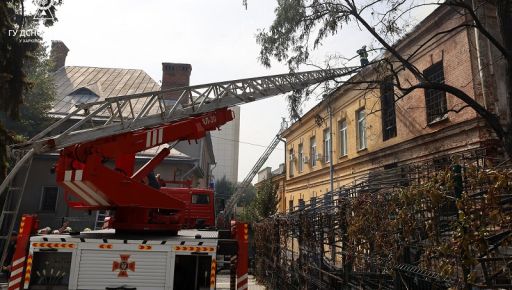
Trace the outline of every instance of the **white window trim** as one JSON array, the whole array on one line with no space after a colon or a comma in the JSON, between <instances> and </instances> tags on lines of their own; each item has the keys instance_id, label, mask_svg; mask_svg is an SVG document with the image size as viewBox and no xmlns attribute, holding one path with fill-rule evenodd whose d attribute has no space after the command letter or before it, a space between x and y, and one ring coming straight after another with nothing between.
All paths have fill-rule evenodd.
<instances>
[{"instance_id":1,"label":"white window trim","mask_svg":"<svg viewBox=\"0 0 512 290\"><path fill-rule=\"evenodd\" d=\"M343 157L348 155L348 141L347 124L346 119L343 119L339 121L340 129L339 128L340 134L340 157Z\"/></svg>"},{"instance_id":2,"label":"white window trim","mask_svg":"<svg viewBox=\"0 0 512 290\"><path fill-rule=\"evenodd\" d=\"M332 146L331 137L331 133L330 128L326 128L323 132L323 145L324 153L323 151L324 157L323 155L324 160L324 164L325 162L326 164L330 162L331 146Z\"/></svg>"},{"instance_id":3,"label":"white window trim","mask_svg":"<svg viewBox=\"0 0 512 290\"><path fill-rule=\"evenodd\" d=\"M316 166L317 150L316 137L312 137L311 139L310 137L310 157L311 163L310 163L312 167L314 167ZM314 144L313 146L311 140L314 140ZM311 149L314 148L314 150Z\"/></svg>"},{"instance_id":4,"label":"white window trim","mask_svg":"<svg viewBox=\"0 0 512 290\"><path fill-rule=\"evenodd\" d=\"M298 168L297 168L299 173L302 173L304 168L303 169L304 162L303 158L304 156L304 152L303 143L300 143L298 146Z\"/></svg>"},{"instance_id":5,"label":"white window trim","mask_svg":"<svg viewBox=\"0 0 512 290\"><path fill-rule=\"evenodd\" d=\"M356 111L356 116L357 136L357 146L358 150L362 150L367 149L367 145L366 126L366 115L365 110L366 109L362 108ZM363 118L360 118L360 114L362 111L364 115ZM362 131L361 128L361 123L362 125Z\"/></svg>"}]
</instances>

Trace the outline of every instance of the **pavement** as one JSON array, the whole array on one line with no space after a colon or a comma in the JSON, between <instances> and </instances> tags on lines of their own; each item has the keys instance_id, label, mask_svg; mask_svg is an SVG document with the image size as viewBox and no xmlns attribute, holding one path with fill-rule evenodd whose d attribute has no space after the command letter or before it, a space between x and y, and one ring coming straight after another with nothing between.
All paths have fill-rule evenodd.
<instances>
[{"instance_id":1,"label":"pavement","mask_svg":"<svg viewBox=\"0 0 512 290\"><path fill-rule=\"evenodd\" d=\"M216 287L217 290L229 290L230 288L230 278L229 274L219 273L216 277L217 280ZM263 286L258 284L255 279L253 275L249 275L249 285L248 290L265 290L267 289Z\"/></svg>"},{"instance_id":2,"label":"pavement","mask_svg":"<svg viewBox=\"0 0 512 290\"><path fill-rule=\"evenodd\" d=\"M229 290L230 288L230 278L229 274L227 274L219 273L216 277L217 280L216 287L217 290ZM249 275L249 285L248 290L265 290L267 289L263 286L258 284L255 279L253 275ZM7 289L7 283L0 283L0 290Z\"/></svg>"}]
</instances>

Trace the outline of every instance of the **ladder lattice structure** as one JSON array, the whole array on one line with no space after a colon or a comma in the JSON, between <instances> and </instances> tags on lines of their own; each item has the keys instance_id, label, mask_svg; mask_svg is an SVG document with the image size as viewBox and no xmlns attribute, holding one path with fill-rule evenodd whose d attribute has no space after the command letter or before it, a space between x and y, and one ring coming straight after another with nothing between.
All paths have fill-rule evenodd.
<instances>
[{"instance_id":1,"label":"ladder lattice structure","mask_svg":"<svg viewBox=\"0 0 512 290\"><path fill-rule=\"evenodd\" d=\"M283 120L281 127L279 131L268 146L264 152L260 157L252 168L242 182L237 185L233 194L227 202L224 211L224 217L229 218L241 197L243 196L246 189L260 170L279 143L282 140L280 136L283 131L287 128L287 123Z\"/></svg>"},{"instance_id":2,"label":"ladder lattice structure","mask_svg":"<svg viewBox=\"0 0 512 290\"><path fill-rule=\"evenodd\" d=\"M27 179L28 175L18 176L24 173L28 174L28 170L20 170L29 166L33 155L40 153L53 152L68 146L94 140L105 137L168 123L215 110L251 102L289 92L304 89L312 85L357 73L360 67L346 67L341 68L292 73L228 81L192 86L107 98L101 101L77 104L73 110L66 115L57 116L59 120L35 136L27 142L12 146L10 150L17 150L26 154L19 157L15 165L0 185L0 200L7 198L15 200L13 208L5 208L0 216L1 220L7 220L8 215L14 220L19 210L19 204L17 200L21 201L23 189L12 185L13 182ZM9 236L16 221L12 221L7 226ZM8 241L10 237L3 235L0 240ZM3 253L7 251L7 243L3 243ZM15 190L19 192L15 197ZM6 198L2 195L7 192ZM3 254L2 260L6 258Z\"/></svg>"},{"instance_id":3,"label":"ladder lattice structure","mask_svg":"<svg viewBox=\"0 0 512 290\"><path fill-rule=\"evenodd\" d=\"M34 151L32 150L26 152L22 150L13 150L11 158L14 162L13 163L15 168L11 169L20 173L16 177L9 180L8 188L5 192L5 196L2 200L3 202L2 211L0 215L0 244L2 248L0 261L0 265L5 265L5 261L11 238L17 222L18 222L17 217L22 202L24 190L28 179Z\"/></svg>"},{"instance_id":4,"label":"ladder lattice structure","mask_svg":"<svg viewBox=\"0 0 512 290\"><path fill-rule=\"evenodd\" d=\"M95 221L94 230L101 230L103 227L104 226L106 217L108 217L110 213L108 210L98 210L96 213L96 217Z\"/></svg>"},{"instance_id":5,"label":"ladder lattice structure","mask_svg":"<svg viewBox=\"0 0 512 290\"><path fill-rule=\"evenodd\" d=\"M248 103L277 95L307 88L312 85L352 74L358 71L361 67L346 67L341 68L311 71L252 78L221 82L122 96L112 97L101 101L78 104L74 110L25 143L15 146L28 151L33 149L35 153L42 153L55 151L71 145L93 140L104 137L150 127L183 119L187 117L213 111L217 109ZM17 172L12 170L0 186L0 193L6 189L7 185ZM169 94L180 97L175 100L169 100ZM69 120L78 120L73 125L69 126Z\"/></svg>"}]
</instances>

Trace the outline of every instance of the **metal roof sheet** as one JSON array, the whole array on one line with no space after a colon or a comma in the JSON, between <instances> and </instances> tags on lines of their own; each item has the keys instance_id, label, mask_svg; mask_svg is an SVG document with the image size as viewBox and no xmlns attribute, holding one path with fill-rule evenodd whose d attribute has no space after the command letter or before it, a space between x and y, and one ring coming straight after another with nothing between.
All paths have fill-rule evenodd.
<instances>
[{"instance_id":1,"label":"metal roof sheet","mask_svg":"<svg viewBox=\"0 0 512 290\"><path fill-rule=\"evenodd\" d=\"M155 91L160 89L160 85L145 72L139 69L100 68L98 67L76 66L67 66L60 69L54 73L54 79L57 95L51 113L56 115L60 114L64 115L75 109L75 105L86 102L101 101L106 98L131 94ZM134 106L134 111L139 112L145 103L145 99L141 98ZM77 94L76 92L85 89L89 91L90 95Z\"/></svg>"}]
</instances>

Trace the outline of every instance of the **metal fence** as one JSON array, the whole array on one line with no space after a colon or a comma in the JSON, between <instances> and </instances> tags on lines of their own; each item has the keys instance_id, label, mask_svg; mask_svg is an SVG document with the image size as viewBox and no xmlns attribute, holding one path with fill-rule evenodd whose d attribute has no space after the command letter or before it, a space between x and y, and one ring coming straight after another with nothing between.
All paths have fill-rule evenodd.
<instances>
[{"instance_id":1,"label":"metal fence","mask_svg":"<svg viewBox=\"0 0 512 290\"><path fill-rule=\"evenodd\" d=\"M486 157L485 150L463 153L418 163L371 172L365 177L318 198L300 202L294 210L286 214L273 216L254 225L256 254L255 273L258 279L272 289L397 289L500 288L512 288L512 248L508 246L512 241L512 170Z\"/></svg>"}]
</instances>

